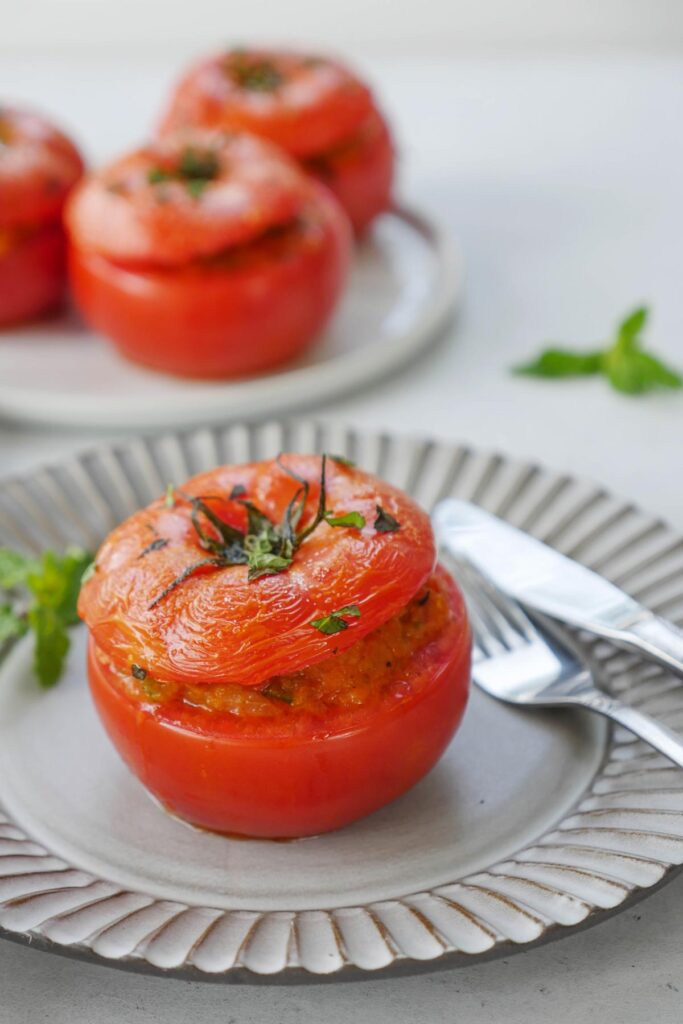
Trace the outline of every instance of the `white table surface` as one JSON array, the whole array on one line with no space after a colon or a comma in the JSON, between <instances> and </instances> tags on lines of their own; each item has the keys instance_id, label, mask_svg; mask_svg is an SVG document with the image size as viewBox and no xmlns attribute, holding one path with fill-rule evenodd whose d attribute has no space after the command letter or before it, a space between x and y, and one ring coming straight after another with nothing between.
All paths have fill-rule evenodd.
<instances>
[{"instance_id":1,"label":"white table surface","mask_svg":"<svg viewBox=\"0 0 683 1024\"><path fill-rule=\"evenodd\" d=\"M403 192L413 200L427 203L457 234L468 263L465 305L448 336L423 362L373 390L347 398L323 411L355 424L452 438L538 460L591 478L683 526L682 469L683 396L676 394L630 399L610 392L601 381L558 384L513 379L506 369L549 339L590 345L604 337L617 317L644 300L654 307L650 336L658 351L683 365L683 132L683 59L615 57L598 60L564 58L499 60L389 59L367 62L396 124L403 151ZM682 998L683 877L647 901L592 930L504 961L410 978L295 988L195 984L126 974L39 953L7 943L0 945L0 1024L86 1024L254 1022L343 1022L360 1015L373 1024L441 1021L576 1024L599 1017L608 1024L680 1022ZM24 98L48 107L90 145L91 155L105 157L143 135L157 109L173 64L159 58L147 68L129 59L125 70L111 59L64 62L45 57L1 62L0 96ZM107 436L58 433L0 424L0 473L17 473ZM121 103L131 110L125 125L115 112Z\"/></svg>"}]
</instances>

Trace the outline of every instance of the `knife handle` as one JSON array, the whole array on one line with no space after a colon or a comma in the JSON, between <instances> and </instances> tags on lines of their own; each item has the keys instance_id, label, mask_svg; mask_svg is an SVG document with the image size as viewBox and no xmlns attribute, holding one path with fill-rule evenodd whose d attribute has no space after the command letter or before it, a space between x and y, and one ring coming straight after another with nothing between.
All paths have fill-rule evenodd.
<instances>
[{"instance_id":1,"label":"knife handle","mask_svg":"<svg viewBox=\"0 0 683 1024\"><path fill-rule=\"evenodd\" d=\"M672 624L657 616L653 615L642 620L621 631L615 639L679 675L683 675L683 633Z\"/></svg>"},{"instance_id":2,"label":"knife handle","mask_svg":"<svg viewBox=\"0 0 683 1024\"><path fill-rule=\"evenodd\" d=\"M657 750L678 766L683 767L683 737L673 731L652 717L593 686L581 687L580 692L575 695L571 703L587 708L608 718L622 726Z\"/></svg>"},{"instance_id":3,"label":"knife handle","mask_svg":"<svg viewBox=\"0 0 683 1024\"><path fill-rule=\"evenodd\" d=\"M618 701L614 701L611 707L602 712L615 721L649 744L678 766L683 767L683 741L680 736L648 715Z\"/></svg>"}]
</instances>

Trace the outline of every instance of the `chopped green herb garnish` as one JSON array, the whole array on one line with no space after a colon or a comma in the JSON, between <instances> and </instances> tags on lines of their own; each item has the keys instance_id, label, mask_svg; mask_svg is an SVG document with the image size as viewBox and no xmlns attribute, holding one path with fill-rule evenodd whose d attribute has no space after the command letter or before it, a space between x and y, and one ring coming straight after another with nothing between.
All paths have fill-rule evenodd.
<instances>
[{"instance_id":1,"label":"chopped green herb garnish","mask_svg":"<svg viewBox=\"0 0 683 1024\"><path fill-rule=\"evenodd\" d=\"M169 483L167 486L165 496L165 508L174 508L176 503L175 494L175 490L174 485Z\"/></svg>"},{"instance_id":2,"label":"chopped green herb garnish","mask_svg":"<svg viewBox=\"0 0 683 1024\"><path fill-rule=\"evenodd\" d=\"M375 509L377 514L373 525L376 531L380 533L389 533L398 531L400 528L400 523L391 515L378 504Z\"/></svg>"},{"instance_id":3,"label":"chopped green herb garnish","mask_svg":"<svg viewBox=\"0 0 683 1024\"><path fill-rule=\"evenodd\" d=\"M344 467L351 468L355 467L356 463L351 459L345 456L340 455L336 454L330 454L329 458L336 463Z\"/></svg>"},{"instance_id":4,"label":"chopped green herb garnish","mask_svg":"<svg viewBox=\"0 0 683 1024\"><path fill-rule=\"evenodd\" d=\"M131 673L137 680L144 681L147 677L147 671L142 667L136 664L131 664Z\"/></svg>"},{"instance_id":5,"label":"chopped green herb garnish","mask_svg":"<svg viewBox=\"0 0 683 1024\"><path fill-rule=\"evenodd\" d=\"M325 635L332 635L346 630L349 626L345 618L359 618L361 614L360 608L356 605L349 605L320 618L314 620L309 624Z\"/></svg>"},{"instance_id":6,"label":"chopped green herb garnish","mask_svg":"<svg viewBox=\"0 0 683 1024\"><path fill-rule=\"evenodd\" d=\"M351 527L357 529L362 529L366 523L364 516L359 511L351 511L351 512L336 516L333 512L326 512L325 519L330 526L337 527Z\"/></svg>"},{"instance_id":7,"label":"chopped green herb garnish","mask_svg":"<svg viewBox=\"0 0 683 1024\"><path fill-rule=\"evenodd\" d=\"M306 526L300 526L310 490L310 483L278 460L279 468L299 484L284 512L281 522L275 523L252 502L239 496L233 498L236 488L231 492L231 497L245 508L247 513L247 531L239 530L222 520L211 507L210 502L214 496L198 497L175 492L176 496L190 504L192 521L201 547L211 554L185 568L154 600L149 607L153 608L171 592L187 580L198 570L205 567L223 568L239 565L247 565L249 582L285 571L292 563L295 553L322 521L334 526L347 526L360 529L365 525L364 517L356 511L337 516L326 508L326 467L327 457L324 453L321 458L321 470L319 498L315 514Z\"/></svg>"},{"instance_id":8,"label":"chopped green herb garnish","mask_svg":"<svg viewBox=\"0 0 683 1024\"><path fill-rule=\"evenodd\" d=\"M683 385L683 377L674 369L643 349L641 336L649 314L648 308L643 307L634 311L619 324L614 341L604 349L580 352L558 348L549 348L529 363L514 368L515 374L548 378L559 378L600 375L605 376L614 389L627 394L639 394L658 388L680 389Z\"/></svg>"},{"instance_id":9,"label":"chopped green herb garnish","mask_svg":"<svg viewBox=\"0 0 683 1024\"><path fill-rule=\"evenodd\" d=\"M148 182L153 185L157 185L175 180L184 183L187 192L195 199L199 199L210 182L216 178L220 171L220 163L215 151L208 149L200 150L188 146L181 154L175 166L159 166L151 168L147 175Z\"/></svg>"},{"instance_id":10,"label":"chopped green herb garnish","mask_svg":"<svg viewBox=\"0 0 683 1024\"><path fill-rule=\"evenodd\" d=\"M218 175L220 168L219 160L215 152L209 149L199 150L189 146L182 152L178 165L178 174L183 178L189 180L212 180Z\"/></svg>"},{"instance_id":11,"label":"chopped green herb garnish","mask_svg":"<svg viewBox=\"0 0 683 1024\"><path fill-rule=\"evenodd\" d=\"M60 678L70 643L67 629L78 621L76 606L82 578L91 563L91 556L79 548L69 548L62 557L48 550L39 558L28 557L6 549L0 549L0 588L6 599L0 607L0 644L21 636L30 630L34 632L34 672L42 686L51 687Z\"/></svg>"},{"instance_id":12,"label":"chopped green herb garnish","mask_svg":"<svg viewBox=\"0 0 683 1024\"><path fill-rule=\"evenodd\" d=\"M251 57L242 50L234 50L228 56L225 65L227 73L240 88L252 91L267 92L275 91L284 81L284 77L275 65L270 61L263 59Z\"/></svg>"},{"instance_id":13,"label":"chopped green herb garnish","mask_svg":"<svg viewBox=\"0 0 683 1024\"><path fill-rule=\"evenodd\" d=\"M150 184L157 184L171 180L174 176L172 172L166 169L159 167L155 167L148 170L147 179Z\"/></svg>"},{"instance_id":14,"label":"chopped green herb garnish","mask_svg":"<svg viewBox=\"0 0 683 1024\"><path fill-rule=\"evenodd\" d=\"M209 179L191 179L186 182L186 191L195 199L200 199L209 182Z\"/></svg>"},{"instance_id":15,"label":"chopped green herb garnish","mask_svg":"<svg viewBox=\"0 0 683 1024\"><path fill-rule=\"evenodd\" d=\"M270 683L261 690L264 695L270 698L292 705L294 701L293 696L285 691L275 683Z\"/></svg>"}]
</instances>

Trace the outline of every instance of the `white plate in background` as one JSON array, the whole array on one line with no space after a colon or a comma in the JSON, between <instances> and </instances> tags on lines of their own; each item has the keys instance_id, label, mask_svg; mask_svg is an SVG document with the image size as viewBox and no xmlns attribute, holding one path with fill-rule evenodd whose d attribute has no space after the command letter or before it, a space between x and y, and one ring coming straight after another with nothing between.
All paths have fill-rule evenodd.
<instances>
[{"instance_id":1,"label":"white plate in background","mask_svg":"<svg viewBox=\"0 0 683 1024\"><path fill-rule=\"evenodd\" d=\"M121 358L111 343L82 326L75 313L0 332L0 415L13 420L64 427L88 427L124 430L147 430L263 417L277 412L298 411L384 378L417 356L442 331L459 298L463 275L461 259L450 239L426 216L401 207L379 218L369 236L357 247L349 284L332 321L319 343L301 360L276 372L237 382L199 382L172 377L134 365Z\"/></svg>"}]
</instances>

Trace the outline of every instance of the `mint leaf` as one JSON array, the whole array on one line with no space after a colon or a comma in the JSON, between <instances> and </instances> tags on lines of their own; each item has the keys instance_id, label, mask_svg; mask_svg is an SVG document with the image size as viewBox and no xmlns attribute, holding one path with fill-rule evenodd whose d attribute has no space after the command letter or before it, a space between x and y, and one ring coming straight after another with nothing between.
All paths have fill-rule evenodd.
<instances>
[{"instance_id":1,"label":"mint leaf","mask_svg":"<svg viewBox=\"0 0 683 1024\"><path fill-rule=\"evenodd\" d=\"M645 378L651 386L661 386L676 389L683 387L683 376L674 369L668 366L662 361L648 353L640 352L639 357L641 366L641 370Z\"/></svg>"},{"instance_id":2,"label":"mint leaf","mask_svg":"<svg viewBox=\"0 0 683 1024\"><path fill-rule=\"evenodd\" d=\"M541 353L537 358L528 363L513 368L514 374L552 378L593 375L601 373L603 353L598 351L588 352L574 352L562 349L550 348Z\"/></svg>"},{"instance_id":3,"label":"mint leaf","mask_svg":"<svg viewBox=\"0 0 683 1024\"><path fill-rule=\"evenodd\" d=\"M361 616L360 608L356 605L348 605L336 611L312 621L310 624L320 632L327 635L332 635L348 629L349 624L344 620L347 618L357 618Z\"/></svg>"},{"instance_id":4,"label":"mint leaf","mask_svg":"<svg viewBox=\"0 0 683 1024\"><path fill-rule=\"evenodd\" d=\"M338 516L331 512L325 513L325 519L330 526L335 527L351 527L357 529L362 529L366 523L364 516L359 511L353 511Z\"/></svg>"},{"instance_id":5,"label":"mint leaf","mask_svg":"<svg viewBox=\"0 0 683 1024\"><path fill-rule=\"evenodd\" d=\"M35 635L34 656L34 673L43 687L51 687L57 682L62 672L69 645L68 627L78 621L76 608L83 576L92 565L91 556L80 548L71 547L61 556L48 550L38 559L25 557L7 549L0 549L0 589L11 591L21 590L14 606L10 603L0 605L0 644L21 636L31 629Z\"/></svg>"},{"instance_id":6,"label":"mint leaf","mask_svg":"<svg viewBox=\"0 0 683 1024\"><path fill-rule=\"evenodd\" d=\"M0 648L8 641L22 636L28 630L28 625L26 619L16 614L10 604L0 606Z\"/></svg>"},{"instance_id":7,"label":"mint leaf","mask_svg":"<svg viewBox=\"0 0 683 1024\"><path fill-rule=\"evenodd\" d=\"M677 389L683 387L683 377L656 358L638 350L625 353L614 353L608 358L606 371L611 384L618 391L628 394L641 394L661 387Z\"/></svg>"},{"instance_id":8,"label":"mint leaf","mask_svg":"<svg viewBox=\"0 0 683 1024\"><path fill-rule=\"evenodd\" d=\"M649 309L643 306L636 309L619 323L613 343L601 351L579 352L556 348L547 349L531 362L513 368L513 373L548 378L559 378L600 374L606 377L613 388L621 393L635 395L662 388L677 389L683 388L683 378L679 372L650 353L643 351L641 336L649 317Z\"/></svg>"},{"instance_id":9,"label":"mint leaf","mask_svg":"<svg viewBox=\"0 0 683 1024\"><path fill-rule=\"evenodd\" d=\"M91 556L80 548L69 548L63 557L47 550L43 555L40 563L28 576L26 583L28 590L35 596L35 605L52 609L65 625L75 624L79 621L76 608L82 578L91 562Z\"/></svg>"},{"instance_id":10,"label":"mint leaf","mask_svg":"<svg viewBox=\"0 0 683 1024\"><path fill-rule=\"evenodd\" d=\"M19 553L6 548L0 548L0 589L9 590L24 585L29 574L35 569L36 561Z\"/></svg>"},{"instance_id":11,"label":"mint leaf","mask_svg":"<svg viewBox=\"0 0 683 1024\"><path fill-rule=\"evenodd\" d=\"M29 610L28 617L29 624L35 635L34 659L33 663L34 671L41 686L49 688L55 685L61 675L70 644L69 638L64 620L51 605L39 604Z\"/></svg>"},{"instance_id":12,"label":"mint leaf","mask_svg":"<svg viewBox=\"0 0 683 1024\"><path fill-rule=\"evenodd\" d=\"M637 346L639 336L642 332L649 316L649 309L646 307L640 307L626 317L619 325L617 331L617 344L619 344L625 349L632 349Z\"/></svg>"}]
</instances>

